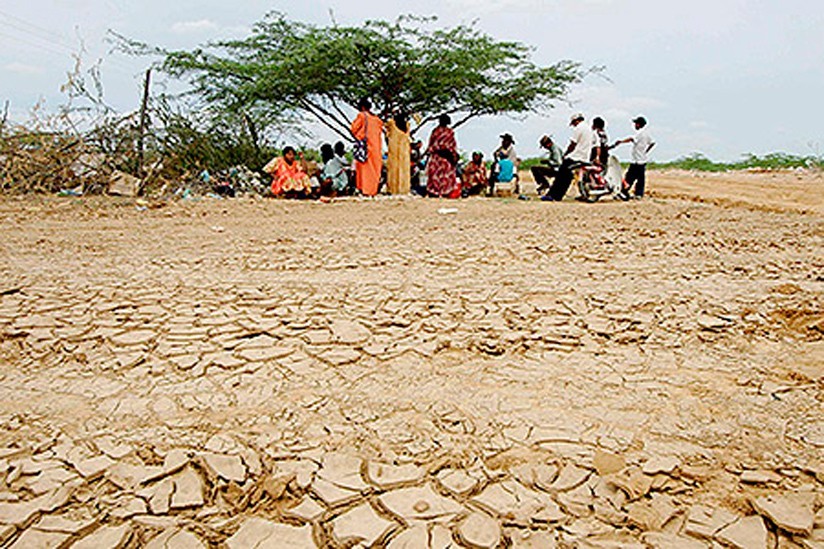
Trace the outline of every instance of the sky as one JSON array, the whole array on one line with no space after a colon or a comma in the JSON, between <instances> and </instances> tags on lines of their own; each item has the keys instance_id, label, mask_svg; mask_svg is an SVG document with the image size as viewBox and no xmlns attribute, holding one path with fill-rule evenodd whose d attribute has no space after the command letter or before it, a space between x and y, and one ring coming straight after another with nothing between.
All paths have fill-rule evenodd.
<instances>
[{"instance_id":1,"label":"sky","mask_svg":"<svg viewBox=\"0 0 824 549\"><path fill-rule=\"evenodd\" d=\"M493 151L502 132L514 134L519 157L537 156L539 136L549 133L564 145L569 137L568 117L574 111L605 118L611 140L632 134L631 118L644 114L657 144L653 158L663 162L698 152L716 160L735 160L746 154L785 153L824 156L824 13L819 0L586 0L379 0L303 0L299 2L244 0L233 1L194 0L7 0L0 3L0 104L9 101L12 120L23 121L37 103L49 111L65 101L60 89L83 43L85 66L100 59L106 102L125 113L139 105L143 74L150 60L113 53L106 37L108 30L145 42L171 48L192 48L210 40L241 37L268 11L282 11L293 19L325 25L334 17L340 24L357 24L367 19L393 19L402 14L435 15L443 27L476 21L480 29L499 39L519 41L534 47L534 60L544 65L567 59L606 69L574 86L566 102L559 103L549 114L475 119L456 132L461 150ZM318 143L331 137L315 124ZM630 153L627 145L617 155L625 160Z\"/></svg>"}]
</instances>

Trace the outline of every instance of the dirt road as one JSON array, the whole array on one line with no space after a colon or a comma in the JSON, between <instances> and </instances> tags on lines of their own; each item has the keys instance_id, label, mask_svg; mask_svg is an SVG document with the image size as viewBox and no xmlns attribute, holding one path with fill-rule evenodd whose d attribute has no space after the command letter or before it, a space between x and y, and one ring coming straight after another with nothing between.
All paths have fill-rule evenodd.
<instances>
[{"instance_id":1,"label":"dirt road","mask_svg":"<svg viewBox=\"0 0 824 549\"><path fill-rule=\"evenodd\" d=\"M824 206L821 179L747 174L704 177L653 173L650 200L591 204L479 199L449 203L458 213L439 215L443 202L411 199L309 203L244 199L183 201L145 209L116 199L4 199L0 204L0 474L0 542L19 547L60 544L261 547L305 546L476 547L709 547L714 543L751 547L783 540L784 547L819 547L824 499L824 308Z\"/></svg>"}]
</instances>

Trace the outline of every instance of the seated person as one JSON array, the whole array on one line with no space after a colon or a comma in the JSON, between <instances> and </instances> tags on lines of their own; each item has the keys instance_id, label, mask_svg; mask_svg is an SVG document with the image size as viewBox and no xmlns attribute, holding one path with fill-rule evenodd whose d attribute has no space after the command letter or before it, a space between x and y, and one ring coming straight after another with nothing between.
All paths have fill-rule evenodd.
<instances>
[{"instance_id":1,"label":"seated person","mask_svg":"<svg viewBox=\"0 0 824 549\"><path fill-rule=\"evenodd\" d=\"M492 157L494 162L490 172L489 183L489 195L494 194L495 183L502 182L507 182L512 179L502 179L499 174L501 170L500 165L500 160L505 159L511 162L513 170L516 179L518 178L517 169L519 162L515 149L513 135L506 133L500 136L501 140L501 145L495 151Z\"/></svg>"},{"instance_id":2,"label":"seated person","mask_svg":"<svg viewBox=\"0 0 824 549\"><path fill-rule=\"evenodd\" d=\"M554 181L548 192L541 197L541 201L552 201L559 202L563 199L574 178L573 170L577 167L588 163L594 141L593 133L583 123L585 119L583 113L577 112L570 117L570 125L573 129L571 139Z\"/></svg>"},{"instance_id":3,"label":"seated person","mask_svg":"<svg viewBox=\"0 0 824 549\"><path fill-rule=\"evenodd\" d=\"M295 148L288 146L283 149L283 156L272 161L263 169L273 177L271 189L273 195L294 198L304 198L310 196L312 191L310 179L305 170L304 166L305 162L301 153L299 162L297 161Z\"/></svg>"},{"instance_id":4,"label":"seated person","mask_svg":"<svg viewBox=\"0 0 824 549\"><path fill-rule=\"evenodd\" d=\"M423 153L422 142L420 140L410 143L410 169L411 191L415 194L424 197L427 195L426 186L421 177L425 170L425 163Z\"/></svg>"},{"instance_id":5,"label":"seated person","mask_svg":"<svg viewBox=\"0 0 824 549\"><path fill-rule=\"evenodd\" d=\"M494 176L495 182L498 186L498 190L504 190L516 195L518 189L518 184L519 178L516 169L515 163L507 157L502 152L498 152L497 172ZM494 196L494 187L490 189L490 194Z\"/></svg>"},{"instance_id":6,"label":"seated person","mask_svg":"<svg viewBox=\"0 0 824 549\"><path fill-rule=\"evenodd\" d=\"M339 140L334 147L334 152L337 159L344 168L347 179L347 184L344 190L337 194L344 194L349 195L353 194L356 187L355 172L346 157L346 151L345 144Z\"/></svg>"},{"instance_id":7,"label":"seated person","mask_svg":"<svg viewBox=\"0 0 824 549\"><path fill-rule=\"evenodd\" d=\"M483 161L483 154L480 152L474 152L471 161L467 163L463 169L461 176L462 182L462 196L467 196L481 194L487 183L487 176L485 163Z\"/></svg>"},{"instance_id":8,"label":"seated person","mask_svg":"<svg viewBox=\"0 0 824 549\"><path fill-rule=\"evenodd\" d=\"M321 155L323 163L323 168L320 175L321 187L321 195L333 197L345 193L347 187L349 182L347 172L347 166L334 151L331 145L327 143L321 146Z\"/></svg>"},{"instance_id":9,"label":"seated person","mask_svg":"<svg viewBox=\"0 0 824 549\"><path fill-rule=\"evenodd\" d=\"M498 158L502 155L517 165L518 160L514 145L515 144L513 136L508 133L500 135L501 141L501 145L495 151L493 154L493 158Z\"/></svg>"},{"instance_id":10,"label":"seated person","mask_svg":"<svg viewBox=\"0 0 824 549\"><path fill-rule=\"evenodd\" d=\"M546 150L547 158L541 160L541 165L532 167L531 172L537 185L537 192L540 194L551 186L550 178L554 178L563 159L563 154L559 146L555 144L550 136L543 136L539 142L541 147Z\"/></svg>"}]
</instances>

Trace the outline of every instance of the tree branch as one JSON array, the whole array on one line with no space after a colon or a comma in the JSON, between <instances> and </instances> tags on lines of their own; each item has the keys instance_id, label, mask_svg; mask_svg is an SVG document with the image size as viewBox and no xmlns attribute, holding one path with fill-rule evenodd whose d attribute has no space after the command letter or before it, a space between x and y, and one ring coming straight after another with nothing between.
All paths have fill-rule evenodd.
<instances>
[{"instance_id":1,"label":"tree branch","mask_svg":"<svg viewBox=\"0 0 824 549\"><path fill-rule=\"evenodd\" d=\"M305 98L303 100L305 103L310 105L319 112L330 119L341 128L342 128L344 132L348 132L350 125L349 117L347 117L344 113L339 116L331 112L326 108L316 102L311 101Z\"/></svg>"},{"instance_id":2,"label":"tree branch","mask_svg":"<svg viewBox=\"0 0 824 549\"><path fill-rule=\"evenodd\" d=\"M456 129L466 123L470 120L477 117L482 115L482 112L474 111L470 111L465 117L461 119L457 122L453 124L453 129Z\"/></svg>"},{"instance_id":3,"label":"tree branch","mask_svg":"<svg viewBox=\"0 0 824 549\"><path fill-rule=\"evenodd\" d=\"M326 119L322 114L318 112L312 104L305 100L299 100L298 103L306 110L316 118L324 125L339 136L348 141L352 139L351 131L342 131L339 126L333 124Z\"/></svg>"},{"instance_id":4,"label":"tree branch","mask_svg":"<svg viewBox=\"0 0 824 549\"><path fill-rule=\"evenodd\" d=\"M419 125L409 134L414 135L417 131L419 129L428 123L437 120L443 114L451 115L468 110L464 105L460 107L443 111L423 119ZM452 125L453 129L462 125L470 119L481 115L481 112L471 111L470 115L460 120L459 122Z\"/></svg>"},{"instance_id":5,"label":"tree branch","mask_svg":"<svg viewBox=\"0 0 824 549\"><path fill-rule=\"evenodd\" d=\"M347 120L349 119L348 115L344 112L338 104L334 97L330 96L329 94L325 94L326 99L328 100L332 107L342 118Z\"/></svg>"}]
</instances>

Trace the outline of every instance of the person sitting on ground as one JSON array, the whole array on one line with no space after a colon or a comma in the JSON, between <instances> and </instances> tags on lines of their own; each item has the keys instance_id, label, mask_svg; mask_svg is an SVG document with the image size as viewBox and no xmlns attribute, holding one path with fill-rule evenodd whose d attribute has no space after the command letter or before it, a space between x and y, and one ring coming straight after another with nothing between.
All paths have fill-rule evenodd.
<instances>
[{"instance_id":1,"label":"person sitting on ground","mask_svg":"<svg viewBox=\"0 0 824 549\"><path fill-rule=\"evenodd\" d=\"M311 191L310 193L310 197L316 199L320 197L322 184L321 179L321 169L316 161L306 161L302 159L302 167L309 178Z\"/></svg>"},{"instance_id":2,"label":"person sitting on ground","mask_svg":"<svg viewBox=\"0 0 824 549\"><path fill-rule=\"evenodd\" d=\"M563 159L563 154L559 146L555 143L551 137L546 135L540 138L539 145L546 151L547 158L541 160L542 165L534 166L530 169L537 186L537 192L540 194L551 186L550 178L555 178L558 169Z\"/></svg>"},{"instance_id":3,"label":"person sitting on ground","mask_svg":"<svg viewBox=\"0 0 824 549\"><path fill-rule=\"evenodd\" d=\"M263 169L272 176L271 192L275 196L283 196L289 198L304 198L310 196L312 191L310 179L306 172L303 154L300 154L300 161L297 160L297 153L293 147L288 146L283 149L282 157L275 159Z\"/></svg>"},{"instance_id":4,"label":"person sitting on ground","mask_svg":"<svg viewBox=\"0 0 824 549\"><path fill-rule=\"evenodd\" d=\"M483 153L479 152L474 152L471 159L464 167L462 174L462 197L481 194L485 188L488 180L487 176L485 163L483 161Z\"/></svg>"},{"instance_id":5,"label":"person sitting on ground","mask_svg":"<svg viewBox=\"0 0 824 549\"><path fill-rule=\"evenodd\" d=\"M489 182L489 195L494 194L494 187L497 182L502 182L499 177L500 168L499 161L501 157L508 159L513 164L515 173L517 179L517 168L519 163L514 145L515 144L513 136L509 133L505 133L500 136L501 140L501 145L492 153L493 164L490 171Z\"/></svg>"},{"instance_id":6,"label":"person sitting on ground","mask_svg":"<svg viewBox=\"0 0 824 549\"><path fill-rule=\"evenodd\" d=\"M615 147L624 143L632 143L631 164L627 170L619 197L623 200L630 200L629 192L635 184L635 198L639 199L643 198L645 187L645 178L646 164L649 162L650 152L656 143L649 134L646 127L648 123L643 116L639 116L632 121L637 132L632 136L618 141L612 146Z\"/></svg>"},{"instance_id":7,"label":"person sitting on ground","mask_svg":"<svg viewBox=\"0 0 824 549\"><path fill-rule=\"evenodd\" d=\"M334 153L337 160L343 167L346 175L347 184L344 190L338 194L350 195L354 193L356 183L354 171L351 164L346 156L346 145L341 141L335 142Z\"/></svg>"},{"instance_id":8,"label":"person sitting on ground","mask_svg":"<svg viewBox=\"0 0 824 549\"><path fill-rule=\"evenodd\" d=\"M423 150L421 141L418 140L410 144L410 173L411 191L419 196L423 197L427 196L426 185L421 182L421 175L424 171L425 165Z\"/></svg>"},{"instance_id":9,"label":"person sitting on ground","mask_svg":"<svg viewBox=\"0 0 824 549\"><path fill-rule=\"evenodd\" d=\"M320 175L321 183L321 195L326 196L334 197L344 193L348 185L348 177L346 171L347 166L334 151L330 144L326 143L321 146L321 156L324 164Z\"/></svg>"}]
</instances>

